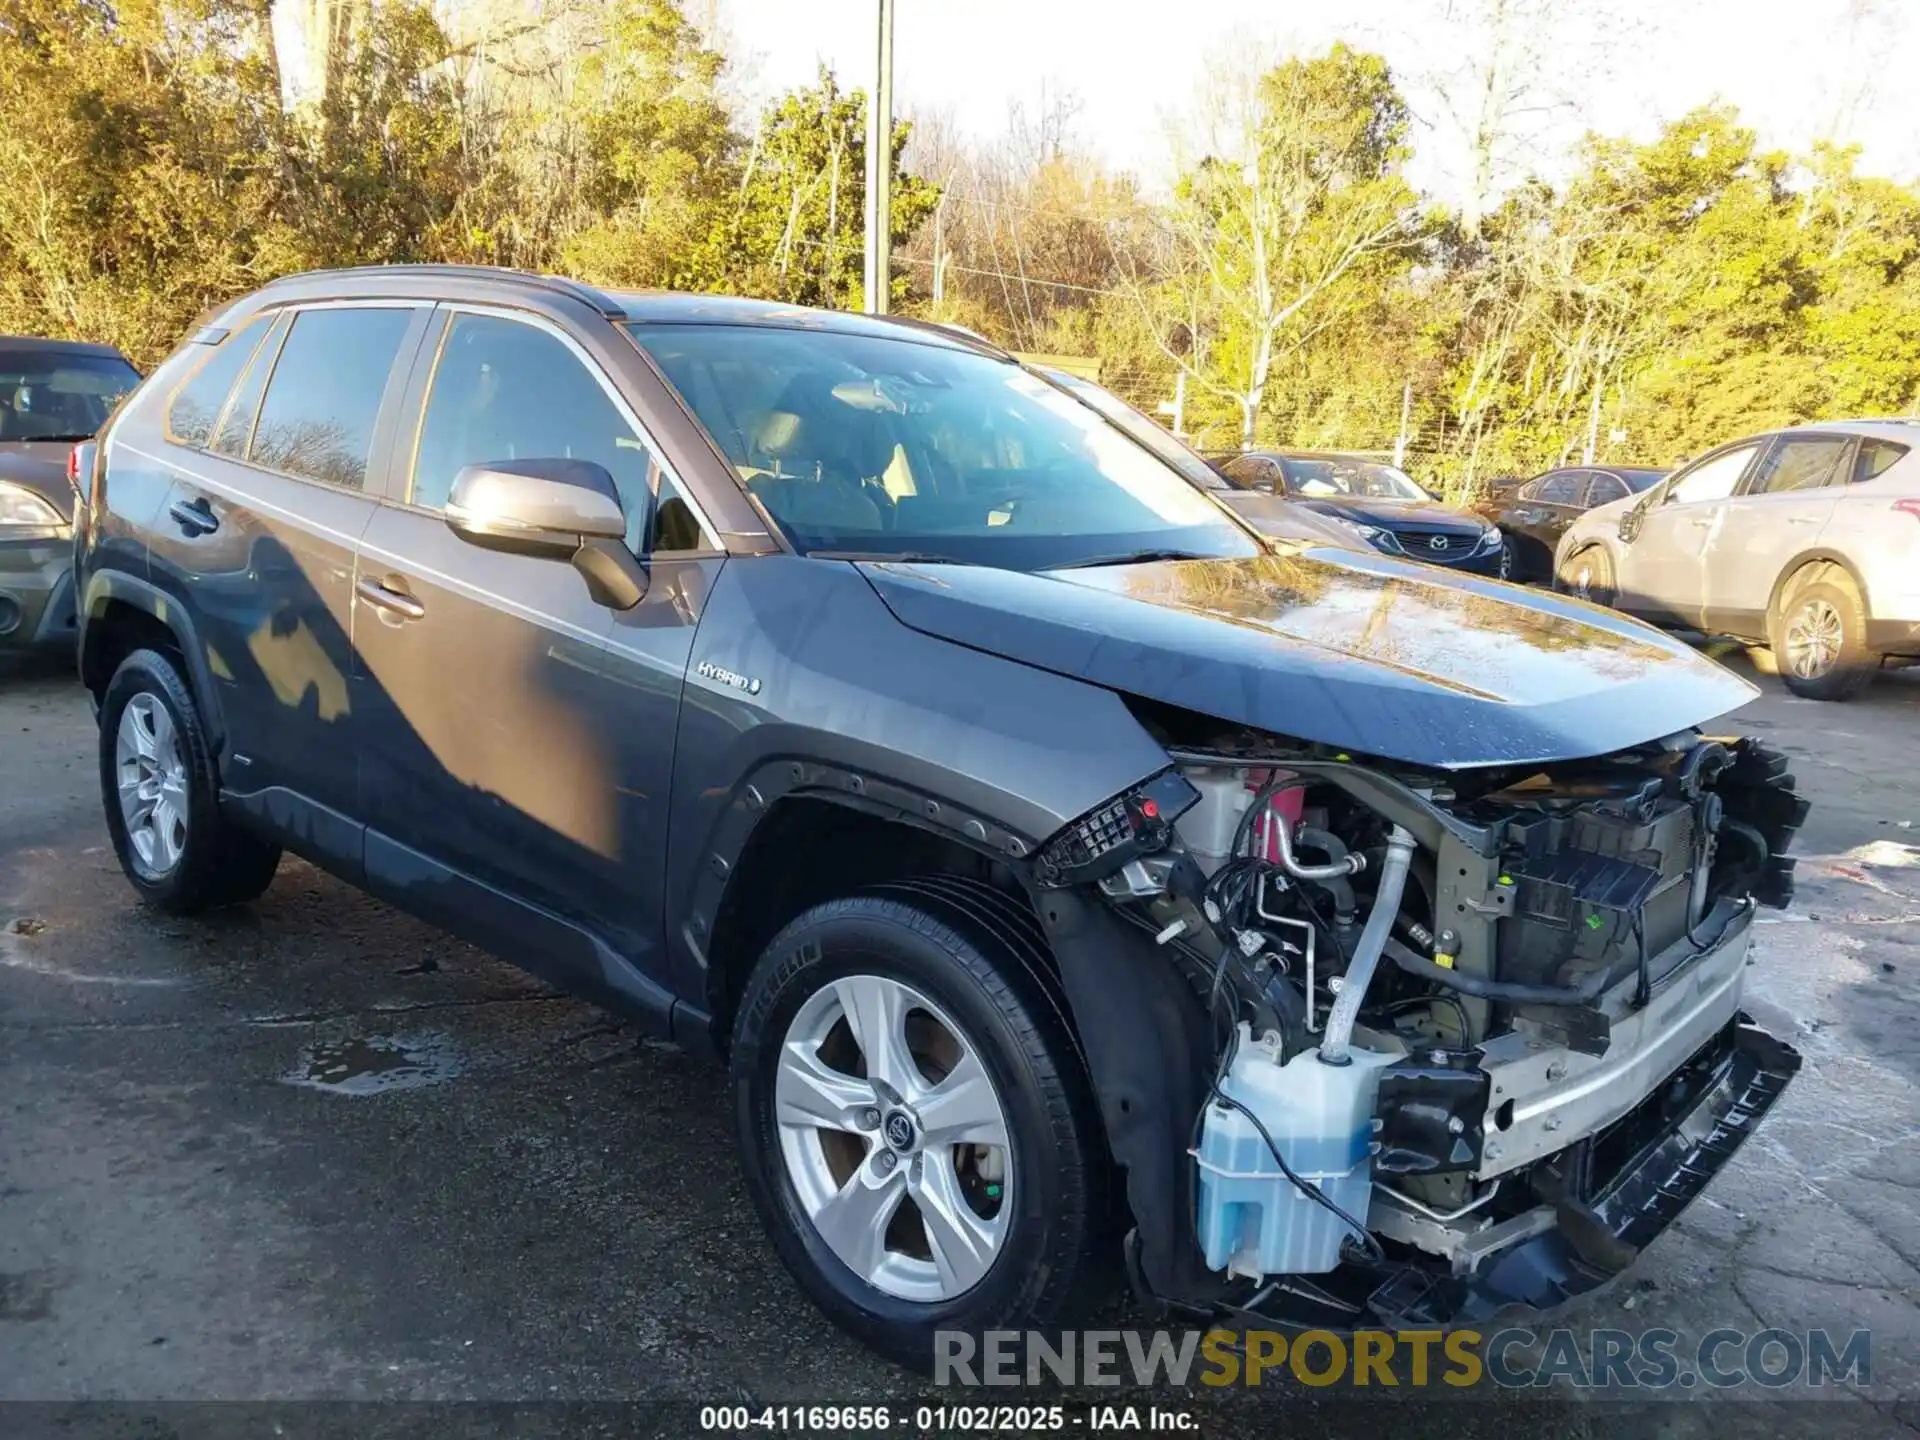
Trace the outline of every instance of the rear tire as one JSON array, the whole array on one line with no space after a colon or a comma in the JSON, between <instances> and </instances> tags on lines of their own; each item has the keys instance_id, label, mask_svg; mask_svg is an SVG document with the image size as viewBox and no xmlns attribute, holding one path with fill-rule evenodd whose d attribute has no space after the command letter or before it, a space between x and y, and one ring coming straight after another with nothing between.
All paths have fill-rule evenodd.
<instances>
[{"instance_id":1,"label":"rear tire","mask_svg":"<svg viewBox=\"0 0 1920 1440\"><path fill-rule=\"evenodd\" d=\"M1788 583L1769 615L1769 637L1778 672L1788 689L1801 697L1826 701L1848 701L1866 688L1879 669L1879 656L1866 645L1867 610L1851 579L1842 571L1833 571L1819 579Z\"/></svg>"},{"instance_id":2,"label":"rear tire","mask_svg":"<svg viewBox=\"0 0 1920 1440\"><path fill-rule=\"evenodd\" d=\"M99 761L103 803L110 837L124 873L144 903L181 916L258 897L271 883L281 855L280 847L239 829L219 812L217 773L193 697L171 658L144 648L129 655L116 670L103 693L100 716Z\"/></svg>"},{"instance_id":3,"label":"rear tire","mask_svg":"<svg viewBox=\"0 0 1920 1440\"><path fill-rule=\"evenodd\" d=\"M747 983L733 1035L731 1058L737 1125L747 1186L776 1250L802 1290L837 1325L895 1362L921 1371L932 1367L936 1332L1044 1328L1082 1308L1098 1280L1094 1250L1107 1230L1107 1158L1088 1083L1057 1006L1036 981L1011 932L973 907L901 886L818 905L793 921L771 942ZM999 1120L953 1131L937 1119L945 1084L962 1076L986 1083ZM863 1185L897 1187L851 1243L836 1205ZM869 1064L870 1036L903 1035L909 1069L885 1054ZM865 1021L873 995L890 996L899 1024L880 1031ZM957 1227L943 1213L963 1191L971 1210ZM921 1055L934 1041L960 1057L947 1066ZM890 1132L901 1110L911 1122L897 1128L914 1137L904 1150ZM814 1123L822 1094L839 1121ZM1000 1133L1004 1146L951 1138Z\"/></svg>"},{"instance_id":4,"label":"rear tire","mask_svg":"<svg viewBox=\"0 0 1920 1440\"><path fill-rule=\"evenodd\" d=\"M1523 583L1526 578L1524 565L1514 540L1511 536L1503 536L1497 564L1497 578L1512 583Z\"/></svg>"}]
</instances>

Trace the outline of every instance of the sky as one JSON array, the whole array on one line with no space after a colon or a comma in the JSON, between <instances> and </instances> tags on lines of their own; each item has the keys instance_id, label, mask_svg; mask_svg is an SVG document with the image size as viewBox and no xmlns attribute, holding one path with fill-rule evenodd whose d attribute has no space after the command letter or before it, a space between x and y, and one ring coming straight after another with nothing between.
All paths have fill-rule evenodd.
<instances>
[{"instance_id":1,"label":"sky","mask_svg":"<svg viewBox=\"0 0 1920 1440\"><path fill-rule=\"evenodd\" d=\"M1494 0L959 0L896 0L895 114L941 113L968 135L989 140L1005 132L1012 105L1032 115L1065 96L1076 106L1068 137L1077 146L1161 189L1172 175L1173 140L1210 67L1226 55L1320 51L1337 39L1382 52L1393 67L1418 121L1413 179L1441 199L1457 200L1469 169L1446 99L1491 33L1485 22ZM1525 146L1513 167L1562 174L1572 146L1586 129L1649 139L1660 123L1715 99L1733 102L1767 145L1799 150L1820 137L1861 144L1864 169L1909 181L1920 176L1920 0L1506 0L1510 7L1541 20L1527 27ZM822 61L850 88L868 86L874 69L876 0L685 0L692 19L717 23L742 98L759 99L810 81Z\"/></svg>"}]
</instances>

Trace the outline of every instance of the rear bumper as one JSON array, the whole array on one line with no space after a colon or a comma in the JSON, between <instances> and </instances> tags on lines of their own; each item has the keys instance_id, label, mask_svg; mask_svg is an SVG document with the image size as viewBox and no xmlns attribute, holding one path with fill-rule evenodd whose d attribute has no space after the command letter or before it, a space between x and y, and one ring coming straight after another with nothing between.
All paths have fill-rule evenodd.
<instances>
[{"instance_id":1,"label":"rear bumper","mask_svg":"<svg viewBox=\"0 0 1920 1440\"><path fill-rule=\"evenodd\" d=\"M12 653L74 645L76 629L71 540L64 538L0 541L0 653Z\"/></svg>"}]
</instances>

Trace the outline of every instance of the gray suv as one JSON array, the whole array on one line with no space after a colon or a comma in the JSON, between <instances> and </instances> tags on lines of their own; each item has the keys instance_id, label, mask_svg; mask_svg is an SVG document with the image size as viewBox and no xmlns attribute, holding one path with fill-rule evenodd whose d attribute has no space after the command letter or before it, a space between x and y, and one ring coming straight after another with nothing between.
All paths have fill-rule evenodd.
<instances>
[{"instance_id":1,"label":"gray suv","mask_svg":"<svg viewBox=\"0 0 1920 1440\"><path fill-rule=\"evenodd\" d=\"M1789 843L1806 810L1778 753L1696 728L1751 698L1747 683L1631 619L1302 535L1262 538L1137 436L985 342L938 328L726 298L609 294L562 280L458 268L395 268L290 277L233 305L178 349L105 429L76 524L81 673L98 704L104 815L126 876L145 902L178 914L260 895L284 848L728 1066L746 1184L786 1267L828 1316L895 1359L926 1365L943 1333L1056 1324L1121 1270L1158 1302L1335 1327L1430 1325L1563 1300L1618 1273L1721 1168L1798 1067L1740 1006L1754 908L1790 895Z\"/></svg>"}]
</instances>

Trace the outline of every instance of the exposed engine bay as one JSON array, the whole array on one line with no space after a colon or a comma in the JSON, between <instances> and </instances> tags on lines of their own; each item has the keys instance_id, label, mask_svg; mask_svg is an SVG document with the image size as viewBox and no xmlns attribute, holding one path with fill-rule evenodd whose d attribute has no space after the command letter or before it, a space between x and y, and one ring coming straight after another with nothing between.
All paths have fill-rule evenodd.
<instances>
[{"instance_id":1,"label":"exposed engine bay","mask_svg":"<svg viewBox=\"0 0 1920 1440\"><path fill-rule=\"evenodd\" d=\"M1037 859L1044 884L1095 887L1115 912L1147 932L1205 1009L1211 1050L1187 1149L1192 1242L1220 1285L1216 1303L1316 1324L1443 1324L1519 1303L1547 1306L1621 1271L1717 1171L1797 1070L1799 1058L1740 1012L1753 909L1790 901L1793 861L1785 854L1807 811L1779 754L1751 740L1713 740L1691 732L1589 761L1423 773L1242 732L1202 746L1168 744L1175 767L1057 837Z\"/></svg>"}]
</instances>

